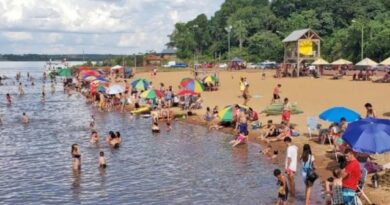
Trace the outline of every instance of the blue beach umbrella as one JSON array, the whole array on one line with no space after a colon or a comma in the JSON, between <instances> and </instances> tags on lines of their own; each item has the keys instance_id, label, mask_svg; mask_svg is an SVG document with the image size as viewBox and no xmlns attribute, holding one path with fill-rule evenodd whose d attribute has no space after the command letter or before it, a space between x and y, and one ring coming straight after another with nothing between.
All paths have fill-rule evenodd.
<instances>
[{"instance_id":1,"label":"blue beach umbrella","mask_svg":"<svg viewBox=\"0 0 390 205\"><path fill-rule=\"evenodd\" d=\"M325 120L331 122L339 122L342 117L344 117L345 118L347 122L351 122L359 120L361 118L359 113L356 112L350 109L343 107L334 107L329 109L328 109L323 112L319 115L320 119Z\"/></svg>"},{"instance_id":2,"label":"blue beach umbrella","mask_svg":"<svg viewBox=\"0 0 390 205\"><path fill-rule=\"evenodd\" d=\"M342 137L343 140L350 145L353 150L363 153L375 154L379 154L384 153L390 151L390 120L384 119L366 118L349 124L348 128L347 128Z\"/></svg>"}]
</instances>

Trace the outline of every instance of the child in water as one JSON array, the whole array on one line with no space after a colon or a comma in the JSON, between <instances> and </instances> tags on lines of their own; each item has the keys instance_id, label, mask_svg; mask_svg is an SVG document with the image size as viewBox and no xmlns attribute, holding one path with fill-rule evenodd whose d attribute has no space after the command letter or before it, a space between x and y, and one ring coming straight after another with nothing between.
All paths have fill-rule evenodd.
<instances>
[{"instance_id":1,"label":"child in water","mask_svg":"<svg viewBox=\"0 0 390 205\"><path fill-rule=\"evenodd\" d=\"M95 144L99 142L99 137L96 131L92 131L90 139L90 143Z\"/></svg>"},{"instance_id":2,"label":"child in water","mask_svg":"<svg viewBox=\"0 0 390 205\"><path fill-rule=\"evenodd\" d=\"M247 138L248 134L248 131L241 131L239 135L236 139L237 140L234 140L230 141L230 145L231 143L233 148L234 147L240 144L242 144L246 143Z\"/></svg>"},{"instance_id":3,"label":"child in water","mask_svg":"<svg viewBox=\"0 0 390 205\"><path fill-rule=\"evenodd\" d=\"M22 123L27 124L29 121L29 119L25 112L23 112L22 117Z\"/></svg>"},{"instance_id":4,"label":"child in water","mask_svg":"<svg viewBox=\"0 0 390 205\"><path fill-rule=\"evenodd\" d=\"M152 132L155 133L159 133L160 131L160 129L157 122L154 122L151 128Z\"/></svg>"},{"instance_id":5,"label":"child in water","mask_svg":"<svg viewBox=\"0 0 390 205\"><path fill-rule=\"evenodd\" d=\"M288 192L289 192L286 178L281 172L279 169L275 169L274 172L274 176L276 177L277 181L277 185L279 186L278 191L278 197L276 205L287 205L288 196Z\"/></svg>"},{"instance_id":6,"label":"child in water","mask_svg":"<svg viewBox=\"0 0 390 205\"><path fill-rule=\"evenodd\" d=\"M99 162L99 168L103 168L103 169L107 167L106 163L106 159L103 151L100 151Z\"/></svg>"},{"instance_id":7,"label":"child in water","mask_svg":"<svg viewBox=\"0 0 390 205\"><path fill-rule=\"evenodd\" d=\"M6 96L7 104L10 105L12 104L12 99L9 93L7 93Z\"/></svg>"}]
</instances>

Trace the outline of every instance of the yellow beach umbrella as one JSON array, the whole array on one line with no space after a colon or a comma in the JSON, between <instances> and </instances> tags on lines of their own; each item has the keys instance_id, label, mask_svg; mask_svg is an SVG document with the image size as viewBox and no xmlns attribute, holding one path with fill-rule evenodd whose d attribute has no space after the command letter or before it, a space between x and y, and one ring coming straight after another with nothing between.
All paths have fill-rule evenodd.
<instances>
[{"instance_id":1,"label":"yellow beach umbrella","mask_svg":"<svg viewBox=\"0 0 390 205\"><path fill-rule=\"evenodd\" d=\"M359 62L355 64L358 66L374 66L378 65L378 63L368 58L366 58L362 60Z\"/></svg>"},{"instance_id":2,"label":"yellow beach umbrella","mask_svg":"<svg viewBox=\"0 0 390 205\"><path fill-rule=\"evenodd\" d=\"M321 58L319 58L313 62L312 65L326 65L330 63L325 60Z\"/></svg>"},{"instance_id":3,"label":"yellow beach umbrella","mask_svg":"<svg viewBox=\"0 0 390 205\"><path fill-rule=\"evenodd\" d=\"M388 57L388 58L381 62L379 63L382 65L390 65L390 57Z\"/></svg>"},{"instance_id":4,"label":"yellow beach umbrella","mask_svg":"<svg viewBox=\"0 0 390 205\"><path fill-rule=\"evenodd\" d=\"M347 65L354 64L352 62L344 59L339 59L331 63L333 65Z\"/></svg>"}]
</instances>

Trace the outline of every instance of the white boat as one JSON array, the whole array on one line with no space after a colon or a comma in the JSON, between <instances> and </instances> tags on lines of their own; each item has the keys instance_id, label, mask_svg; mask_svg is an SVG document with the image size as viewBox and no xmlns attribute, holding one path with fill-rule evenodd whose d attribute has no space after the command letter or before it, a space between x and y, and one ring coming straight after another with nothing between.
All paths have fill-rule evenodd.
<instances>
[{"instance_id":1,"label":"white boat","mask_svg":"<svg viewBox=\"0 0 390 205\"><path fill-rule=\"evenodd\" d=\"M50 73L54 71L57 72L62 69L64 68L68 68L69 67L69 63L68 63L65 58L63 61L52 61L50 58L50 61L46 62L46 65L45 63L44 68L45 72L49 74Z\"/></svg>"}]
</instances>

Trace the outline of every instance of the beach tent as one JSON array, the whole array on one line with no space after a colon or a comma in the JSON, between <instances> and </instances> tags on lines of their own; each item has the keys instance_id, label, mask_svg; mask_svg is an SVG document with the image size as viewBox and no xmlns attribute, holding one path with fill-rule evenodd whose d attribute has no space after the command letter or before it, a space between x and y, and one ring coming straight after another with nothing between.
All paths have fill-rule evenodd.
<instances>
[{"instance_id":1,"label":"beach tent","mask_svg":"<svg viewBox=\"0 0 390 205\"><path fill-rule=\"evenodd\" d=\"M379 64L374 61L368 58L366 58L360 61L361 62L356 63L356 66L375 66Z\"/></svg>"},{"instance_id":2,"label":"beach tent","mask_svg":"<svg viewBox=\"0 0 390 205\"><path fill-rule=\"evenodd\" d=\"M239 58L237 57L236 57L232 59L231 62L238 62L239 63L243 61Z\"/></svg>"},{"instance_id":3,"label":"beach tent","mask_svg":"<svg viewBox=\"0 0 390 205\"><path fill-rule=\"evenodd\" d=\"M281 115L283 111L283 103L275 103L268 105L265 109L260 112L269 115ZM291 110L291 114L299 114L303 113L303 110L298 107L297 105L293 104L292 103Z\"/></svg>"},{"instance_id":4,"label":"beach tent","mask_svg":"<svg viewBox=\"0 0 390 205\"><path fill-rule=\"evenodd\" d=\"M382 65L390 65L390 57L388 57L388 58L381 62L379 63Z\"/></svg>"},{"instance_id":5,"label":"beach tent","mask_svg":"<svg viewBox=\"0 0 390 205\"><path fill-rule=\"evenodd\" d=\"M330 63L325 60L321 58L319 58L313 62L312 65L326 65Z\"/></svg>"},{"instance_id":6,"label":"beach tent","mask_svg":"<svg viewBox=\"0 0 390 205\"><path fill-rule=\"evenodd\" d=\"M344 59L339 59L331 63L333 65L349 65L354 64L352 62Z\"/></svg>"}]
</instances>

